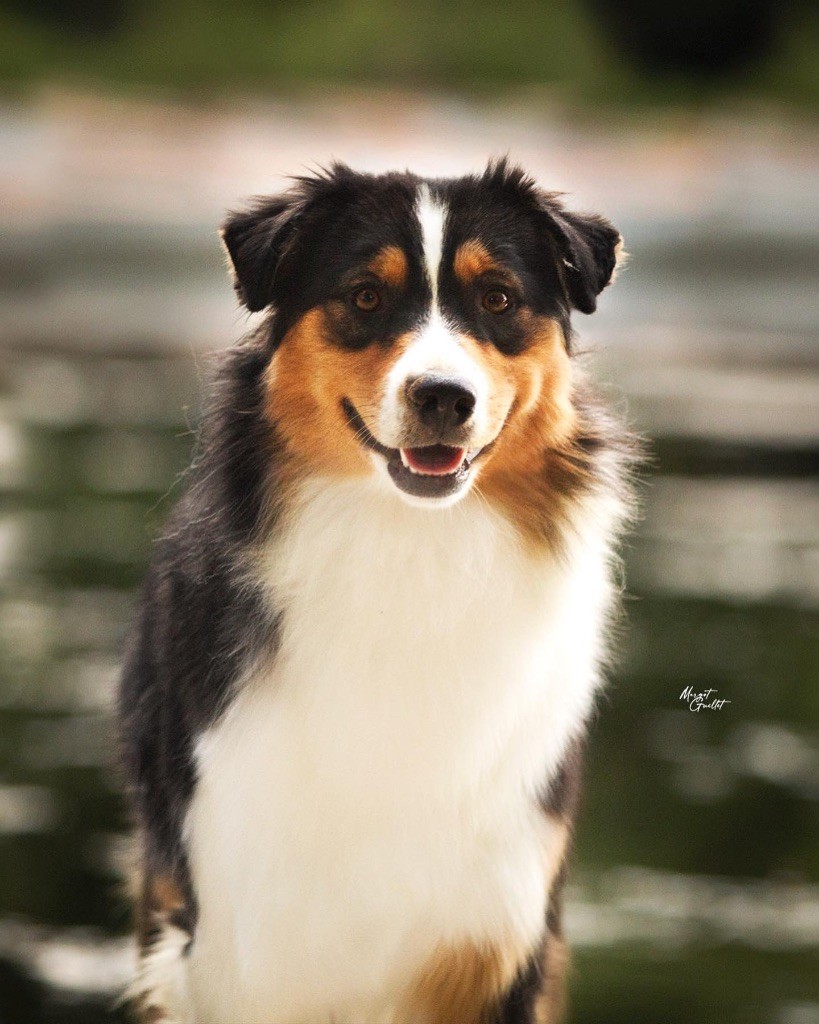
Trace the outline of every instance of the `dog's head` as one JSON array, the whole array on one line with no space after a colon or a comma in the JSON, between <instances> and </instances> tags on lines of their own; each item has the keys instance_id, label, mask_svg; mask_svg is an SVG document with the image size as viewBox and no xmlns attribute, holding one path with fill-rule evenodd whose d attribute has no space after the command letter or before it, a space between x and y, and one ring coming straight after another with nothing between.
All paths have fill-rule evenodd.
<instances>
[{"instance_id":1,"label":"dog's head","mask_svg":"<svg viewBox=\"0 0 819 1024\"><path fill-rule=\"evenodd\" d=\"M337 165L325 174L299 180L291 191L229 218L222 233L241 300L253 312L272 306L270 362L266 380L266 411L287 448L308 471L339 476L378 472L390 488L413 503L447 505L465 495L476 478L525 471L525 451L563 443L573 430L569 319L572 308L589 314L615 270L620 234L603 218L566 212L556 195L541 191L523 172L502 162L490 165L484 174L449 180L424 180L409 174L367 175Z\"/></svg>"}]
</instances>

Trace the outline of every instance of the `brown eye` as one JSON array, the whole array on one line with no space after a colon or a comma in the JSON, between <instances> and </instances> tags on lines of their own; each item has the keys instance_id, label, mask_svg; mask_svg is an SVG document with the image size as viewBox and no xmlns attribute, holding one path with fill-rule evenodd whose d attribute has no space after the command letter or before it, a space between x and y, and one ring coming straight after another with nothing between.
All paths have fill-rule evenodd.
<instances>
[{"instance_id":1,"label":"brown eye","mask_svg":"<svg viewBox=\"0 0 819 1024\"><path fill-rule=\"evenodd\" d=\"M379 294L375 289L368 287L358 289L354 294L353 301L358 309L365 312L371 312L375 310L379 307L381 299Z\"/></svg>"},{"instance_id":2,"label":"brown eye","mask_svg":"<svg viewBox=\"0 0 819 1024\"><path fill-rule=\"evenodd\" d=\"M504 312L511 306L511 301L508 295L504 292L498 289L493 289L484 294L482 302L483 308L494 314L499 314Z\"/></svg>"}]
</instances>

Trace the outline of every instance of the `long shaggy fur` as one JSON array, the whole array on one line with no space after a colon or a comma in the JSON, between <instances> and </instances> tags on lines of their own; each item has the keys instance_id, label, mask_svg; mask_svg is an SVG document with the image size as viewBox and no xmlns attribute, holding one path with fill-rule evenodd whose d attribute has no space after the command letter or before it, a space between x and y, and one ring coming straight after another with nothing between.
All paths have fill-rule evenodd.
<instances>
[{"instance_id":1,"label":"long shaggy fur","mask_svg":"<svg viewBox=\"0 0 819 1024\"><path fill-rule=\"evenodd\" d=\"M338 165L228 218L222 233L241 302L266 314L256 332L220 358L184 495L156 545L127 652L118 705L122 750L141 847L140 969L131 993L146 1022L264 1024L452 1024L555 1024L563 1002L561 900L577 803L586 723L594 705L618 591L615 545L631 514L632 439L601 402L572 354L571 312L591 313L615 269L620 236L602 217L574 213L517 167L498 161L478 176L426 182L410 174L363 175Z\"/></svg>"}]
</instances>

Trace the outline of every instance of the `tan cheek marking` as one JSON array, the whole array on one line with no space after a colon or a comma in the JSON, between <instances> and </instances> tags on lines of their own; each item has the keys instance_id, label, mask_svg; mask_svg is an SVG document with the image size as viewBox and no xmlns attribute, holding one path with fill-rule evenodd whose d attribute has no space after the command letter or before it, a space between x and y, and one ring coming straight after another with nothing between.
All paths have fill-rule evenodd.
<instances>
[{"instance_id":1,"label":"tan cheek marking","mask_svg":"<svg viewBox=\"0 0 819 1024\"><path fill-rule=\"evenodd\" d=\"M539 545L558 540L560 514L582 478L582 471L573 455L573 439L577 421L572 401L572 369L559 324L547 318L532 318L532 345L517 357L506 357L486 345L482 356L493 365L489 372L496 388L499 380L504 394L515 396L507 408L508 420L479 477L479 487L488 499L499 506L528 539ZM496 364L499 356L505 362Z\"/></svg>"},{"instance_id":2,"label":"tan cheek marking","mask_svg":"<svg viewBox=\"0 0 819 1024\"><path fill-rule=\"evenodd\" d=\"M554 445L570 435L575 420L571 399L571 365L563 344L562 330L555 322L544 318L534 322L532 346L519 356L506 356L492 345L479 343L467 337L462 342L472 358L481 366L490 384L488 437L495 438L503 426L503 433L498 440L498 446L505 444L510 431L519 435L523 429L531 432L533 422L538 436L546 437Z\"/></svg>"},{"instance_id":3,"label":"tan cheek marking","mask_svg":"<svg viewBox=\"0 0 819 1024\"><path fill-rule=\"evenodd\" d=\"M310 473L344 476L359 476L372 472L369 453L360 443L347 423L341 408L342 398L349 398L371 429L375 426L387 375L410 341L409 334L388 346L373 344L355 352L334 344L331 336L332 326L323 308L316 307L305 314L285 335L266 372L266 413L284 444L284 454L277 481L285 496L289 486Z\"/></svg>"},{"instance_id":4,"label":"tan cheek marking","mask_svg":"<svg viewBox=\"0 0 819 1024\"><path fill-rule=\"evenodd\" d=\"M476 239L471 239L461 244L455 254L452 266L456 275L463 285L470 285L479 275L495 270L499 270L499 266L489 253L485 246Z\"/></svg>"},{"instance_id":5,"label":"tan cheek marking","mask_svg":"<svg viewBox=\"0 0 819 1024\"><path fill-rule=\"evenodd\" d=\"M493 345L478 342L467 334L461 337L462 346L468 355L482 370L488 382L488 413L487 436L476 439L480 444L488 443L498 434L516 397L516 382L507 358L502 355Z\"/></svg>"},{"instance_id":6,"label":"tan cheek marking","mask_svg":"<svg viewBox=\"0 0 819 1024\"><path fill-rule=\"evenodd\" d=\"M528 951L517 945L480 945L467 943L458 947L442 949L428 965L409 995L404 1011L397 1015L397 1022L405 1024L489 1024L498 1001L512 983L526 959Z\"/></svg>"},{"instance_id":7,"label":"tan cheek marking","mask_svg":"<svg viewBox=\"0 0 819 1024\"><path fill-rule=\"evenodd\" d=\"M285 444L288 460L282 467L282 472L294 471L296 462L301 473L308 468L318 472L352 474L365 472L366 467L364 452L355 443L350 431L343 422L338 404L343 393L335 395L340 389L337 370L337 360L331 356L326 338L327 322L323 309L315 308L306 313L286 334L272 360L266 374L267 413Z\"/></svg>"},{"instance_id":8,"label":"tan cheek marking","mask_svg":"<svg viewBox=\"0 0 819 1024\"><path fill-rule=\"evenodd\" d=\"M391 287L400 288L405 284L408 273L408 263L406 255L402 249L394 245L389 245L382 248L370 263L367 268L375 275L380 278Z\"/></svg>"}]
</instances>

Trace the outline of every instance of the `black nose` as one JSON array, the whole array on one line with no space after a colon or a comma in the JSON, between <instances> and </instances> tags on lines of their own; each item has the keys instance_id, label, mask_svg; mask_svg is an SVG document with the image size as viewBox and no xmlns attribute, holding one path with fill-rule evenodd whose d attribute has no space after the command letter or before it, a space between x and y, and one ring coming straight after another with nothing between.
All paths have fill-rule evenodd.
<instances>
[{"instance_id":1,"label":"black nose","mask_svg":"<svg viewBox=\"0 0 819 1024\"><path fill-rule=\"evenodd\" d=\"M442 432L464 424L471 416L474 410L477 396L470 384L462 378L430 373L417 378L407 384L407 396L411 404L416 408L418 417L423 424L437 431Z\"/></svg>"}]
</instances>

